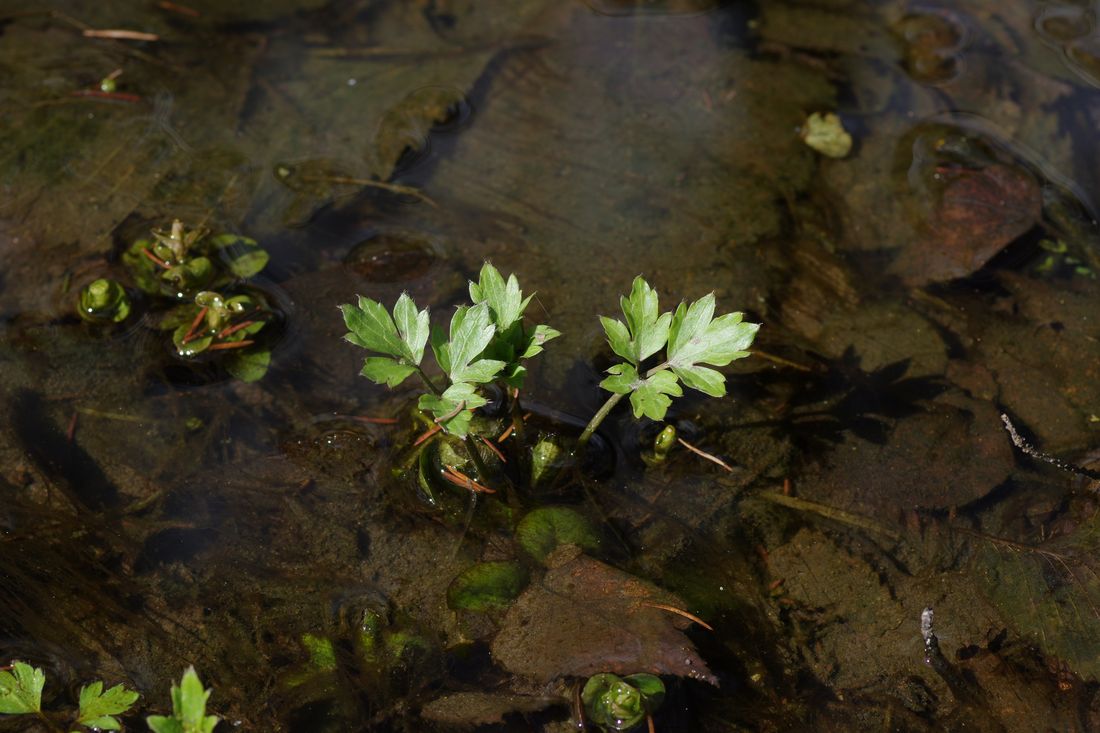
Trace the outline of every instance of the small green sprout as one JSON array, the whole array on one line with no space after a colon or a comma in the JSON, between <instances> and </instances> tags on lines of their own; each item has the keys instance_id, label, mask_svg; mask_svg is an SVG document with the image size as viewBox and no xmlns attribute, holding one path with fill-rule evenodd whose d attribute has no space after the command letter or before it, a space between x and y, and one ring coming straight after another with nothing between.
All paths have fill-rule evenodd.
<instances>
[{"instance_id":1,"label":"small green sprout","mask_svg":"<svg viewBox=\"0 0 1100 733\"><path fill-rule=\"evenodd\" d=\"M270 351L257 337L271 319L272 313L261 297L247 294L228 296L212 291L201 291L196 295L193 303L180 306L168 312L160 323L161 330L172 330L172 339L180 358L193 358L207 352L226 351L225 364L229 372L242 381L255 381L263 376L270 362Z\"/></svg>"},{"instance_id":2,"label":"small green sprout","mask_svg":"<svg viewBox=\"0 0 1100 733\"><path fill-rule=\"evenodd\" d=\"M665 687L660 678L650 674L636 674L621 678L613 674L604 673L589 677L582 691L581 698L589 721L604 730L625 731L635 727L658 708L664 699Z\"/></svg>"},{"instance_id":3,"label":"small green sprout","mask_svg":"<svg viewBox=\"0 0 1100 733\"><path fill-rule=\"evenodd\" d=\"M210 237L205 229L186 230L181 221L175 219L169 231L153 230L153 240L143 238L134 242L122 258L139 288L152 295L187 300L200 291L221 288L239 279L247 278L259 273L267 265L268 255L253 239L226 233Z\"/></svg>"},{"instance_id":4,"label":"small green sprout","mask_svg":"<svg viewBox=\"0 0 1100 733\"><path fill-rule=\"evenodd\" d=\"M206 716L206 703L211 693L211 689L205 689L193 667L189 667L183 674L180 684L171 686L171 694L173 711L171 716L152 715L145 719L149 727L155 733L211 733L219 721L218 716Z\"/></svg>"},{"instance_id":5,"label":"small green sprout","mask_svg":"<svg viewBox=\"0 0 1100 733\"><path fill-rule=\"evenodd\" d=\"M620 303L626 322L601 316L608 342L614 352L625 360L607 369L610 376L601 381L601 387L613 393L589 423L579 440L580 445L584 445L601 422L624 396L629 396L635 418L645 416L658 421L664 419L673 397L683 396L682 384L718 398L725 394L725 376L705 365L722 366L749 355L747 350L754 340L759 324L743 322L743 314L737 311L714 318L715 300L713 292L690 304L680 303L675 312L659 313L658 293L640 276L635 278L630 295L621 298ZM660 352L666 348L664 360L647 370L642 366L644 361Z\"/></svg>"},{"instance_id":6,"label":"small green sprout","mask_svg":"<svg viewBox=\"0 0 1100 733\"><path fill-rule=\"evenodd\" d=\"M46 681L43 670L20 661L13 661L10 670L0 670L0 713L13 715L34 714L52 730L60 729L41 709L42 692ZM74 719L70 713L67 719L78 725L95 730L121 730L121 724L115 716L123 714L129 710L138 699L139 694L120 684L105 690L103 681L96 681L81 688L79 694L78 709Z\"/></svg>"},{"instance_id":7,"label":"small green sprout","mask_svg":"<svg viewBox=\"0 0 1100 733\"><path fill-rule=\"evenodd\" d=\"M131 306L129 298L123 286L113 280L101 278L90 283L81 290L78 301L78 313L84 320L95 323L120 323L128 317L131 311Z\"/></svg>"}]
</instances>

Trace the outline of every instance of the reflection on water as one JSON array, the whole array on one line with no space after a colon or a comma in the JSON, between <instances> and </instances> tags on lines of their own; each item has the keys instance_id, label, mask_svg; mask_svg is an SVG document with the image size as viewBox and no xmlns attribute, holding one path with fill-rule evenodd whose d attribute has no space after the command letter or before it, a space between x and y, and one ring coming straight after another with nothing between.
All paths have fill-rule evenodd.
<instances>
[{"instance_id":1,"label":"reflection on water","mask_svg":"<svg viewBox=\"0 0 1100 733\"><path fill-rule=\"evenodd\" d=\"M304 0L230 5L205 1L0 9L0 253L0 494L0 664L24 659L47 671L47 710L70 709L86 681L124 682L142 693L141 714L166 711L168 685L190 663L214 689L212 710L246 730L571 730L586 677L597 672L663 674L664 703L651 712L655 730L1093 730L1100 727L1100 600L1095 485L1016 451L1001 424L1002 412L1041 450L1095 471L1100 417L1100 260L1096 8L1088 2L999 3L715 2L331 2ZM597 385L612 358L598 323L640 272L660 291L664 307L714 291L722 307L764 324L754 356L729 367L729 396L677 400L667 421L704 456L676 445L662 463L648 455L660 427L620 407L605 424L584 467L557 456L555 479L520 497L475 495L430 473L449 460L440 442L412 445L427 428L407 387L388 392L359 377L363 356L346 342L337 306L361 294L390 304L406 290L444 326L485 259L538 293L528 313L564 332L533 364L524 393L527 439L574 435L605 399ZM183 353L197 340L229 353L253 345L254 313L225 314L204 336L212 295L164 332L160 266L202 289L261 293L278 319L254 382L211 354L196 362ZM235 238L222 277L133 245L175 221ZM855 141L847 156L826 159L801 140L808 115L832 111ZM81 291L102 278L125 286L128 307L86 324L74 310ZM501 571L518 587L512 596L474 610L456 589ZM510 441L498 471L515 480L531 457ZM927 661L920 618L932 606L941 655ZM498 391L486 409L484 430L508 425ZM583 548L530 551L538 531Z\"/></svg>"}]
</instances>

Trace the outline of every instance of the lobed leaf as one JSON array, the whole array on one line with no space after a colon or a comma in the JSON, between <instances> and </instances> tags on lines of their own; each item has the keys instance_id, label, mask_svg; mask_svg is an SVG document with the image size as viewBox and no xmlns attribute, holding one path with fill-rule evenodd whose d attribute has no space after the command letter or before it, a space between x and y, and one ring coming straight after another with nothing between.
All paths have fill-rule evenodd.
<instances>
[{"instance_id":1,"label":"lobed leaf","mask_svg":"<svg viewBox=\"0 0 1100 733\"><path fill-rule=\"evenodd\" d=\"M205 711L206 703L211 691L204 688L193 667L189 667L185 672L179 685L173 685L171 691L173 710L172 716L151 716L147 718L147 724L156 733L210 733L220 720L217 716L206 716Z\"/></svg>"},{"instance_id":2,"label":"lobed leaf","mask_svg":"<svg viewBox=\"0 0 1100 733\"><path fill-rule=\"evenodd\" d=\"M478 283L469 282L469 291L471 299L475 304L486 303L492 312L492 320L499 331L504 331L514 323L520 320L532 296L524 299L516 276L512 273L507 281L491 263L485 262L481 270Z\"/></svg>"},{"instance_id":3,"label":"lobed leaf","mask_svg":"<svg viewBox=\"0 0 1100 733\"><path fill-rule=\"evenodd\" d=\"M415 367L407 365L388 357L369 357L365 360L361 375L378 384L383 384L389 387L396 387L415 372Z\"/></svg>"},{"instance_id":4,"label":"lobed leaf","mask_svg":"<svg viewBox=\"0 0 1100 733\"><path fill-rule=\"evenodd\" d=\"M14 661L11 671L6 670L0 671L0 713L11 714L37 713L41 711L41 696L45 681L45 676L42 670L20 661Z\"/></svg>"},{"instance_id":5,"label":"lobed leaf","mask_svg":"<svg viewBox=\"0 0 1100 733\"><path fill-rule=\"evenodd\" d=\"M407 293L402 293L395 304L393 313L398 332L408 350L407 357L411 359L412 363L417 365L421 363L425 346L428 340L430 331L429 312L425 309L418 312L414 303Z\"/></svg>"},{"instance_id":6,"label":"lobed leaf","mask_svg":"<svg viewBox=\"0 0 1100 733\"><path fill-rule=\"evenodd\" d=\"M81 688L79 695L79 710L76 722L91 728L105 730L121 730L120 722L113 716L125 713L136 702L139 696L137 692L127 689L122 683L103 692L103 682L97 681Z\"/></svg>"},{"instance_id":7,"label":"lobed leaf","mask_svg":"<svg viewBox=\"0 0 1100 733\"><path fill-rule=\"evenodd\" d=\"M544 343L560 336L562 333L547 325L540 324L535 327L534 331L527 336L527 342L519 358L524 359L532 357L542 352Z\"/></svg>"},{"instance_id":8,"label":"lobed leaf","mask_svg":"<svg viewBox=\"0 0 1100 733\"><path fill-rule=\"evenodd\" d=\"M412 355L407 353L407 347L399 334L392 317L382 304L360 295L357 307L347 304L340 306L348 332L345 336L346 340L363 348L398 358Z\"/></svg>"},{"instance_id":9,"label":"lobed leaf","mask_svg":"<svg viewBox=\"0 0 1100 733\"><path fill-rule=\"evenodd\" d=\"M601 387L616 394L629 394L639 382L638 374L636 368L632 365L624 363L613 365L613 366L607 370L612 376L605 378L600 384Z\"/></svg>"},{"instance_id":10,"label":"lobed leaf","mask_svg":"<svg viewBox=\"0 0 1100 733\"><path fill-rule=\"evenodd\" d=\"M496 328L492 324L488 305L480 303L470 307L458 307L452 319L450 331L450 374L452 382L465 381L455 376L467 368L472 361L482 353L492 340Z\"/></svg>"},{"instance_id":11,"label":"lobed leaf","mask_svg":"<svg viewBox=\"0 0 1100 733\"><path fill-rule=\"evenodd\" d=\"M639 275L634 281L630 295L620 298L620 304L626 320L625 324L615 319L600 317L610 345L615 353L637 366L664 347L668 340L672 313L659 314L658 293Z\"/></svg>"},{"instance_id":12,"label":"lobed leaf","mask_svg":"<svg viewBox=\"0 0 1100 733\"><path fill-rule=\"evenodd\" d=\"M630 395L630 399L635 419L643 415L657 421L663 420L671 401L670 397L677 397L683 394L676 377L672 372L662 370L651 375L636 385Z\"/></svg>"}]
</instances>

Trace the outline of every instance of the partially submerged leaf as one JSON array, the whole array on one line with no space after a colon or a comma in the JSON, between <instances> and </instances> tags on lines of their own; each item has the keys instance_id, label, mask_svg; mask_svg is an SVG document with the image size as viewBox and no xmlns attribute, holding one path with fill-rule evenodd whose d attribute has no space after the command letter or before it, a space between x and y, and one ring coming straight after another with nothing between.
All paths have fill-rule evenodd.
<instances>
[{"instance_id":1,"label":"partially submerged leaf","mask_svg":"<svg viewBox=\"0 0 1100 733\"><path fill-rule=\"evenodd\" d=\"M44 672L39 668L34 668L23 662L15 661L10 671L6 670L0 671L0 713L10 714L38 713L41 709L41 696L45 681Z\"/></svg>"},{"instance_id":2,"label":"partially submerged leaf","mask_svg":"<svg viewBox=\"0 0 1100 733\"><path fill-rule=\"evenodd\" d=\"M527 584L528 574L522 564L512 561L497 561L476 564L464 571L452 582L447 592L448 605L453 609L480 612L506 609L515 599Z\"/></svg>"},{"instance_id":3,"label":"partially submerged leaf","mask_svg":"<svg viewBox=\"0 0 1100 733\"><path fill-rule=\"evenodd\" d=\"M550 568L541 580L530 585L510 608L491 647L494 659L509 671L543 685L561 677L585 677L602 672L621 674L645 673L688 677L718 684L682 630L689 623L685 618L647 604L684 606L677 597L641 579L580 554L576 547L566 546L556 549L548 558Z\"/></svg>"}]
</instances>

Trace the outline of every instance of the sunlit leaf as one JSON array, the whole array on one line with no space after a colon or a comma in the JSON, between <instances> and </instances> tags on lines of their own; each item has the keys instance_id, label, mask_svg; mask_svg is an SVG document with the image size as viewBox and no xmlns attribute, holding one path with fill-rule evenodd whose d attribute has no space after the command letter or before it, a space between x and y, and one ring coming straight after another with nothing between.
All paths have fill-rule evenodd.
<instances>
[{"instance_id":1,"label":"sunlit leaf","mask_svg":"<svg viewBox=\"0 0 1100 733\"><path fill-rule=\"evenodd\" d=\"M114 716L124 713L136 702L139 696L137 692L128 689L121 683L103 692L103 682L97 681L81 688L79 695L79 710L77 722L91 728L105 730L120 730L120 724Z\"/></svg>"},{"instance_id":2,"label":"sunlit leaf","mask_svg":"<svg viewBox=\"0 0 1100 733\"><path fill-rule=\"evenodd\" d=\"M407 353L407 347L401 338L392 317L382 304L360 295L357 307L347 304L340 306L348 332L344 339L363 348L398 358L407 356L411 357L411 353Z\"/></svg>"},{"instance_id":3,"label":"sunlit leaf","mask_svg":"<svg viewBox=\"0 0 1100 733\"><path fill-rule=\"evenodd\" d=\"M671 401L670 397L677 397L682 395L682 391L674 374L668 371L661 371L655 373L643 380L629 396L635 418L645 416L655 420L663 420Z\"/></svg>"},{"instance_id":4,"label":"sunlit leaf","mask_svg":"<svg viewBox=\"0 0 1100 733\"><path fill-rule=\"evenodd\" d=\"M396 387L415 372L415 367L403 364L396 360L388 357L367 357L360 374L378 384L384 384L390 387Z\"/></svg>"},{"instance_id":5,"label":"sunlit leaf","mask_svg":"<svg viewBox=\"0 0 1100 733\"><path fill-rule=\"evenodd\" d=\"M413 364L419 365L422 361L424 349L429 337L430 328L429 319L429 313L427 309L418 312L414 303L407 293L402 293L395 305L393 313L398 332L408 349L408 355Z\"/></svg>"},{"instance_id":6,"label":"sunlit leaf","mask_svg":"<svg viewBox=\"0 0 1100 733\"><path fill-rule=\"evenodd\" d=\"M10 671L6 670L0 671L0 713L12 714L38 713L41 709L41 696L45 681L44 672L39 668L34 668L23 662L15 661Z\"/></svg>"},{"instance_id":7,"label":"sunlit leaf","mask_svg":"<svg viewBox=\"0 0 1100 733\"><path fill-rule=\"evenodd\" d=\"M211 733L220 719L215 716L206 716L205 711L206 703L211 691L204 688L193 667L189 667L183 676L179 685L173 685L171 692L173 711L171 716L151 716L147 718L147 724L156 733Z\"/></svg>"},{"instance_id":8,"label":"sunlit leaf","mask_svg":"<svg viewBox=\"0 0 1100 733\"><path fill-rule=\"evenodd\" d=\"M638 382L638 373L634 366L625 363L621 363L612 366L607 370L612 376L605 378L600 384L601 387L616 394L629 394L635 387Z\"/></svg>"}]
</instances>

